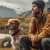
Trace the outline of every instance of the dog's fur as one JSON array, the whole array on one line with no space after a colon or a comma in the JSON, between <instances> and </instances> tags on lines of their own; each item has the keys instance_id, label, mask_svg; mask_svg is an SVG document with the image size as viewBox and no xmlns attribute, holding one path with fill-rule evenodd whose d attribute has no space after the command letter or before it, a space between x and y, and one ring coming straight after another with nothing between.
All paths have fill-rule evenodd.
<instances>
[{"instance_id":1,"label":"dog's fur","mask_svg":"<svg viewBox=\"0 0 50 50\"><path fill-rule=\"evenodd\" d=\"M11 36L11 42L12 46L14 49L15 50L20 50L20 46L19 37L22 35L24 35L24 31L23 28L21 28L19 27L20 23L19 19L9 19L7 25L6 23L6 28L9 29L9 33ZM14 35L11 34L16 34ZM18 32L18 30L19 30L19 31Z\"/></svg>"}]
</instances>

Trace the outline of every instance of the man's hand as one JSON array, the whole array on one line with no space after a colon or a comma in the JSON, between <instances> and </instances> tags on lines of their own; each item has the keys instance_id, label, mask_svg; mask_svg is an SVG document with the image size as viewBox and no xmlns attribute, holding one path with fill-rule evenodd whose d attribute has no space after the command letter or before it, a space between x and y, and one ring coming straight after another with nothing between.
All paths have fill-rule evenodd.
<instances>
[{"instance_id":1,"label":"man's hand","mask_svg":"<svg viewBox=\"0 0 50 50\"><path fill-rule=\"evenodd\" d=\"M33 35L35 36L31 37L32 45L35 46L36 46L37 41L38 43L38 38L37 40L38 36L37 35Z\"/></svg>"}]
</instances>

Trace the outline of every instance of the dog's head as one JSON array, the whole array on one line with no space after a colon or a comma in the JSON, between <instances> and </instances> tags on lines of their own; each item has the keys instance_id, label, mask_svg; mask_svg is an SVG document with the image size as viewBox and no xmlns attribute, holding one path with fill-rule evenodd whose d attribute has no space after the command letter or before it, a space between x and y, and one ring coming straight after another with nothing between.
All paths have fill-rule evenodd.
<instances>
[{"instance_id":1,"label":"dog's head","mask_svg":"<svg viewBox=\"0 0 50 50\"><path fill-rule=\"evenodd\" d=\"M18 28L20 23L19 19L9 19L6 25L5 24L6 29L12 30Z\"/></svg>"}]
</instances>

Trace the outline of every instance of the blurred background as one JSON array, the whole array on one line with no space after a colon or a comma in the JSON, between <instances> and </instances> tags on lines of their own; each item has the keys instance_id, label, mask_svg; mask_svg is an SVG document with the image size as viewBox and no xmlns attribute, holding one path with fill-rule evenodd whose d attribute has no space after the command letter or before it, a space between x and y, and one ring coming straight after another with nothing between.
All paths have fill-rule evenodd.
<instances>
[{"instance_id":1,"label":"blurred background","mask_svg":"<svg viewBox=\"0 0 50 50\"><path fill-rule=\"evenodd\" d=\"M7 31L4 27L8 20L8 19L12 18L10 19L14 18L15 20L17 18L21 21L20 26L21 28L22 26L25 31L25 35L26 34L28 33L29 23L32 17L33 17L32 14L32 10L31 12L32 6L32 1L35 1L33 0L0 0L0 50L13 50L13 48L11 46L10 41L11 43L10 35L8 33L8 29ZM46 13L48 7L49 9L50 7L50 0L44 0L46 4L45 9L44 9Z\"/></svg>"}]
</instances>

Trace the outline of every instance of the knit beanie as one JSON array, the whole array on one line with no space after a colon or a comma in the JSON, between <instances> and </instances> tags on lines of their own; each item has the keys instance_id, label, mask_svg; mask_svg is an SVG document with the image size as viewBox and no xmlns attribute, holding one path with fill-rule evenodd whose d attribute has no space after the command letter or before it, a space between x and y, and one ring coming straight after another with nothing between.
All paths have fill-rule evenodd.
<instances>
[{"instance_id":1,"label":"knit beanie","mask_svg":"<svg viewBox=\"0 0 50 50\"><path fill-rule=\"evenodd\" d=\"M37 1L33 1L32 4L35 4L42 9L44 9L45 5L45 2L42 0L35 0Z\"/></svg>"}]
</instances>

